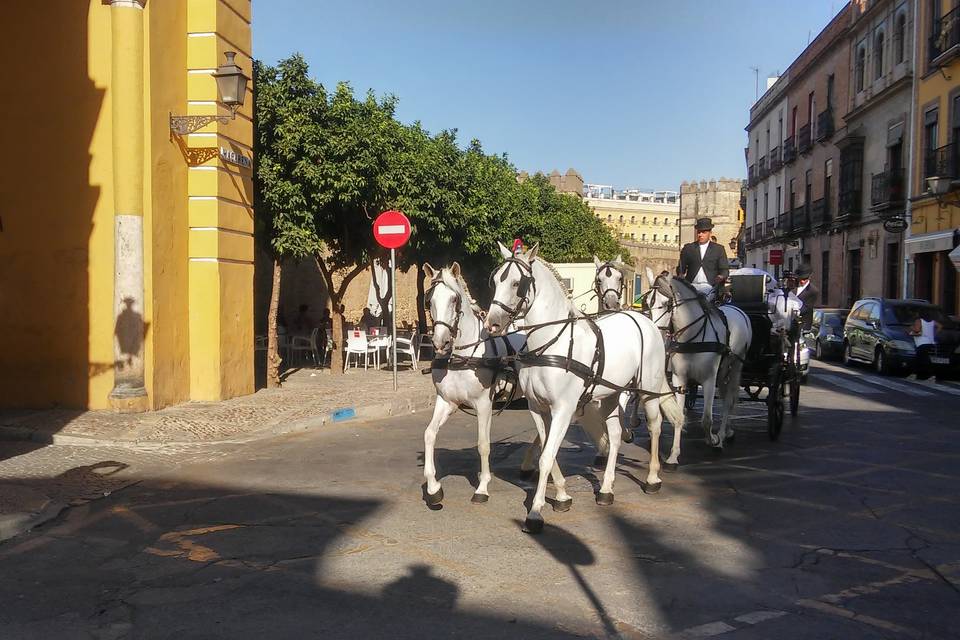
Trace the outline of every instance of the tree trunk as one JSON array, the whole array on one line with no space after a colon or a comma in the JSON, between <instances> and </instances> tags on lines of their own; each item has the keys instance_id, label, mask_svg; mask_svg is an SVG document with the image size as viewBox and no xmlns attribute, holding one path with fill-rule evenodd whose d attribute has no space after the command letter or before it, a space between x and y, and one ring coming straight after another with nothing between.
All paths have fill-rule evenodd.
<instances>
[{"instance_id":1,"label":"tree trunk","mask_svg":"<svg viewBox=\"0 0 960 640\"><path fill-rule=\"evenodd\" d=\"M426 318L424 280L425 274L422 263L417 262L417 306L418 322L417 333L426 333L427 325Z\"/></svg>"},{"instance_id":2,"label":"tree trunk","mask_svg":"<svg viewBox=\"0 0 960 640\"><path fill-rule=\"evenodd\" d=\"M282 269L281 259L275 257L274 260L271 296L268 314L268 339L266 371L267 388L277 388L281 386L279 373L281 361L278 346L277 325Z\"/></svg>"},{"instance_id":3,"label":"tree trunk","mask_svg":"<svg viewBox=\"0 0 960 640\"><path fill-rule=\"evenodd\" d=\"M344 308L342 301L350 282L367 266L363 264L357 265L345 275L339 287L335 287L333 279L333 268L328 268L321 256L315 255L315 260L326 284L331 304L332 319L333 325L332 329L331 362L331 374L336 375L343 374L343 348L345 344L343 328L344 323L343 318Z\"/></svg>"}]
</instances>

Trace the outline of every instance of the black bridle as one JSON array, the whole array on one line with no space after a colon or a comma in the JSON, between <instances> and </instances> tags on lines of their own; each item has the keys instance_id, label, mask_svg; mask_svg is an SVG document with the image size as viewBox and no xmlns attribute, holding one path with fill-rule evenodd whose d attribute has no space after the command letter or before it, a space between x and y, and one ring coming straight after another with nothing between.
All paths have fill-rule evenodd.
<instances>
[{"instance_id":1,"label":"black bridle","mask_svg":"<svg viewBox=\"0 0 960 640\"><path fill-rule=\"evenodd\" d=\"M595 279L594 291L597 295L599 303L602 307L606 293L615 293L618 301L622 300L625 284L622 271L611 261L607 261L597 267ZM602 285L600 279L601 270L605 270L604 276L608 278L612 275L611 270L615 269L621 272L621 279L618 289L611 288L601 289Z\"/></svg>"},{"instance_id":2,"label":"black bridle","mask_svg":"<svg viewBox=\"0 0 960 640\"><path fill-rule=\"evenodd\" d=\"M456 301L455 306L456 313L452 324L434 318L431 311L431 318L435 327L437 325L445 327L450 331L454 346L459 333L460 320L463 314L462 307L462 299L460 293L448 285L445 284L439 274L431 281L429 288L425 292L424 297L428 307L431 306L432 297L436 287L442 284L454 292Z\"/></svg>"},{"instance_id":3,"label":"black bridle","mask_svg":"<svg viewBox=\"0 0 960 640\"><path fill-rule=\"evenodd\" d=\"M530 301L528 295L531 289L536 293L536 285L532 270L532 265L514 257L507 260L491 274L489 281L491 289L495 289L494 278L498 270L506 266L499 279L500 283L505 281L512 265L516 265L520 273L516 294L518 298L516 305L512 307L494 298L491 302L491 307L495 305L507 312L509 318L508 325L519 319L523 318L529 310Z\"/></svg>"}]
</instances>

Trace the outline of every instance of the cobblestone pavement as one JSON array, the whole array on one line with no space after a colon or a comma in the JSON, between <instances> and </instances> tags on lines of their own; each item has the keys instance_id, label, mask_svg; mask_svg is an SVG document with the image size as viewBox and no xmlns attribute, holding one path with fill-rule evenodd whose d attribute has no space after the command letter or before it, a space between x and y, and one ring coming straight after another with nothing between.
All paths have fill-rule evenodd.
<instances>
[{"instance_id":1,"label":"cobblestone pavement","mask_svg":"<svg viewBox=\"0 0 960 640\"><path fill-rule=\"evenodd\" d=\"M190 402L147 414L121 414L105 411L74 411L64 410L0 412L0 437L81 443L83 438L104 442L157 444L227 441L241 441L267 434L279 434L305 420L326 420L334 410L353 407L360 416L364 410L379 408L383 414L365 417L379 417L408 409L423 409L433 399L433 387L430 376L421 374L419 370L403 370L399 372L399 391L392 391L392 371L351 369L343 376L331 375L329 369L318 370L302 369L291 373L281 389L263 389L253 394L220 402Z\"/></svg>"}]
</instances>

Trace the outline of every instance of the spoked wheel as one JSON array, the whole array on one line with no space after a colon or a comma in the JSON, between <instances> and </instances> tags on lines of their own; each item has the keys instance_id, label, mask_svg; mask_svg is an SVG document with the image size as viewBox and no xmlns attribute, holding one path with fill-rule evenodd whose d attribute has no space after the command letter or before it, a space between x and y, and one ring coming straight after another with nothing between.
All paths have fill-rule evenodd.
<instances>
[{"instance_id":1,"label":"spoked wheel","mask_svg":"<svg viewBox=\"0 0 960 640\"><path fill-rule=\"evenodd\" d=\"M794 348L794 361L789 368L789 382L790 410L791 416L797 416L798 412L801 380L800 367L800 362L799 349Z\"/></svg>"},{"instance_id":2,"label":"spoked wheel","mask_svg":"<svg viewBox=\"0 0 960 640\"><path fill-rule=\"evenodd\" d=\"M771 372L771 376L767 400L768 416L768 434L771 441L776 441L781 433L784 416L784 398L785 388L782 382L782 372L781 367L778 363Z\"/></svg>"}]
</instances>

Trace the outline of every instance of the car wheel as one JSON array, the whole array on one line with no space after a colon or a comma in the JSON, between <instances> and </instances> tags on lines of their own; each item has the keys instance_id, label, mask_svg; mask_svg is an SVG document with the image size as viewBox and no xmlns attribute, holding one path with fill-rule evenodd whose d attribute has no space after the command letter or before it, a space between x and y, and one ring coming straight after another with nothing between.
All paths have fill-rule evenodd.
<instances>
[{"instance_id":1,"label":"car wheel","mask_svg":"<svg viewBox=\"0 0 960 640\"><path fill-rule=\"evenodd\" d=\"M816 359L820 360L824 360L823 354L822 347L821 343L819 339L817 339L815 345L815 355Z\"/></svg>"},{"instance_id":2,"label":"car wheel","mask_svg":"<svg viewBox=\"0 0 960 640\"><path fill-rule=\"evenodd\" d=\"M889 375L890 371L887 358L884 351L881 347L878 347L875 352L874 361L874 368L877 373L881 375Z\"/></svg>"},{"instance_id":3,"label":"car wheel","mask_svg":"<svg viewBox=\"0 0 960 640\"><path fill-rule=\"evenodd\" d=\"M853 366L854 362L852 356L851 347L849 343L845 341L843 345L843 350L842 361L844 365L849 367Z\"/></svg>"}]
</instances>

